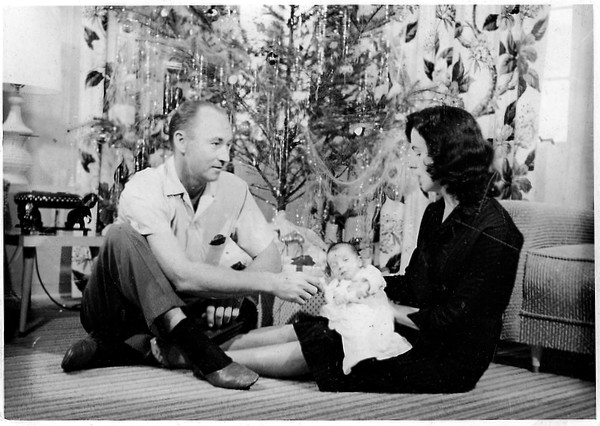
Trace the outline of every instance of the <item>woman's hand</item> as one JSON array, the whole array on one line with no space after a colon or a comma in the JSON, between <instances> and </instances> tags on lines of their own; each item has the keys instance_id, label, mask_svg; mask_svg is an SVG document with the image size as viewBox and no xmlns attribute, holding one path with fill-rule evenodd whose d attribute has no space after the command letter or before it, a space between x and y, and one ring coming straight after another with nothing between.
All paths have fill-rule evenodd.
<instances>
[{"instance_id":1,"label":"woman's hand","mask_svg":"<svg viewBox=\"0 0 600 426\"><path fill-rule=\"evenodd\" d=\"M404 305L396 304L390 300L389 303L394 313L395 320L398 324L412 328L418 331L418 327L408 316L408 315L419 311L419 309L414 307Z\"/></svg>"}]
</instances>

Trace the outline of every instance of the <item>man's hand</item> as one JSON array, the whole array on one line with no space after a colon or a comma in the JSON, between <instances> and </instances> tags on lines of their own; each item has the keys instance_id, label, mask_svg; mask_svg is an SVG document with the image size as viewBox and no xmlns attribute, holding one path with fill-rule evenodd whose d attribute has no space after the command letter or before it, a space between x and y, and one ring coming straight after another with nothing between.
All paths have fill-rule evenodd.
<instances>
[{"instance_id":1,"label":"man's hand","mask_svg":"<svg viewBox=\"0 0 600 426\"><path fill-rule=\"evenodd\" d=\"M208 328L219 328L228 324L235 320L238 316L240 312L240 308L244 299L243 297L239 298L223 299L214 300L214 304L207 306L205 314Z\"/></svg>"},{"instance_id":2,"label":"man's hand","mask_svg":"<svg viewBox=\"0 0 600 426\"><path fill-rule=\"evenodd\" d=\"M272 288L271 293L276 296L284 300L301 304L303 304L317 294L320 288L320 284L319 277L302 272L284 272L282 273L273 275L274 281L271 286Z\"/></svg>"}]
</instances>

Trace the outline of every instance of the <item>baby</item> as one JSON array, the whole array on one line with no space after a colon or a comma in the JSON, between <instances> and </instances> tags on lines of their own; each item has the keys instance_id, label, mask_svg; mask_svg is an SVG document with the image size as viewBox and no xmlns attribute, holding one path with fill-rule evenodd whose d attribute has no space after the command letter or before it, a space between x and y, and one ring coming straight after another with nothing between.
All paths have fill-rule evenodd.
<instances>
[{"instance_id":1,"label":"baby","mask_svg":"<svg viewBox=\"0 0 600 426\"><path fill-rule=\"evenodd\" d=\"M372 265L362 267L362 261L355 247L349 243L334 243L327 252L327 264L332 279L323 285L325 303L320 314L329 320L329 327L341 334L345 356L342 367L345 374L349 374L353 366L364 359L373 358L381 360L397 356L410 350L412 346L406 339L394 331L394 315L384 290L386 283L380 271Z\"/></svg>"}]
</instances>

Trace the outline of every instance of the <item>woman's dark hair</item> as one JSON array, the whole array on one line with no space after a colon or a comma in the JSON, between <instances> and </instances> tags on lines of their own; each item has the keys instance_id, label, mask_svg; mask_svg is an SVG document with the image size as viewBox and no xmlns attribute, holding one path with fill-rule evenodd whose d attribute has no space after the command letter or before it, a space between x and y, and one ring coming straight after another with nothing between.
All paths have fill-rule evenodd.
<instances>
[{"instance_id":1,"label":"woman's dark hair","mask_svg":"<svg viewBox=\"0 0 600 426\"><path fill-rule=\"evenodd\" d=\"M446 106L434 106L408 115L405 131L407 137L410 142L412 130L416 130L425 141L432 164L426 168L433 181L438 180L441 185L445 185L448 193L456 197L460 203L469 204L477 203L491 189L493 176L492 165L494 154L492 144L483 138L479 124L471 114L461 108Z\"/></svg>"},{"instance_id":2,"label":"woman's dark hair","mask_svg":"<svg viewBox=\"0 0 600 426\"><path fill-rule=\"evenodd\" d=\"M215 104L206 101L196 100L189 100L182 103L177 109L170 120L169 125L169 139L172 143L175 132L179 130L185 130L189 132L193 132L193 127L194 121L200 108L206 107L222 112L227 115L227 112Z\"/></svg>"}]
</instances>

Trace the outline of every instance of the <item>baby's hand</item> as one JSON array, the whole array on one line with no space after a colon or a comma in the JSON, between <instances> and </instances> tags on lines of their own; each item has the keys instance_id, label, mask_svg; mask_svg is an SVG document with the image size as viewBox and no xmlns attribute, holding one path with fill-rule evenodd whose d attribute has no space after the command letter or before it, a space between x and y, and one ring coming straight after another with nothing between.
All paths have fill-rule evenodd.
<instances>
[{"instance_id":1,"label":"baby's hand","mask_svg":"<svg viewBox=\"0 0 600 426\"><path fill-rule=\"evenodd\" d=\"M355 294L357 298L364 298L368 296L370 287L369 282L365 280L361 280L359 281L355 281L350 284L348 288L350 293Z\"/></svg>"}]
</instances>

